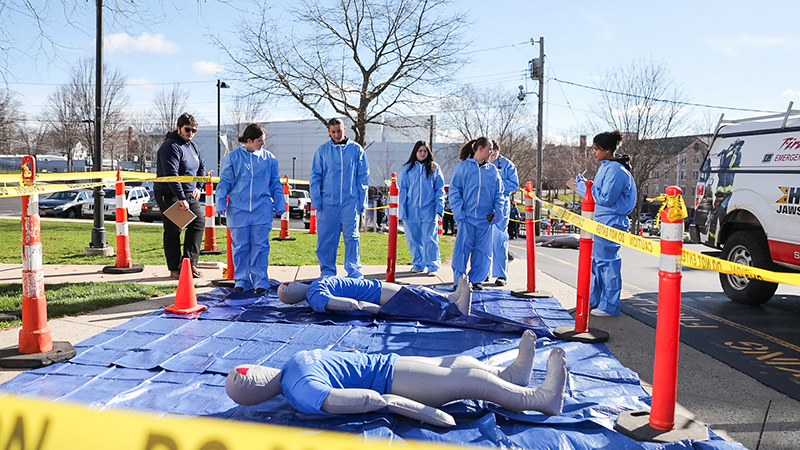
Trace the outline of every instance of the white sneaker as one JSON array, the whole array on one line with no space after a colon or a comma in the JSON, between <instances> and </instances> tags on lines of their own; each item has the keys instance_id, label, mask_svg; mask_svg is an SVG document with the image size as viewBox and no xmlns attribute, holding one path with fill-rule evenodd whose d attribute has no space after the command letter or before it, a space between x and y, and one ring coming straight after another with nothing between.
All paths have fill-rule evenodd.
<instances>
[{"instance_id":1,"label":"white sneaker","mask_svg":"<svg viewBox=\"0 0 800 450\"><path fill-rule=\"evenodd\" d=\"M423 272L423 270L414 268L412 267L410 271L412 274L421 273Z\"/></svg>"},{"instance_id":2,"label":"white sneaker","mask_svg":"<svg viewBox=\"0 0 800 450\"><path fill-rule=\"evenodd\" d=\"M431 271L430 273L429 271L427 275L430 277L433 277L438 276L438 272L436 271Z\"/></svg>"},{"instance_id":3,"label":"white sneaker","mask_svg":"<svg viewBox=\"0 0 800 450\"><path fill-rule=\"evenodd\" d=\"M596 308L591 310L590 314L597 317L611 317L612 315L606 312Z\"/></svg>"}]
</instances>

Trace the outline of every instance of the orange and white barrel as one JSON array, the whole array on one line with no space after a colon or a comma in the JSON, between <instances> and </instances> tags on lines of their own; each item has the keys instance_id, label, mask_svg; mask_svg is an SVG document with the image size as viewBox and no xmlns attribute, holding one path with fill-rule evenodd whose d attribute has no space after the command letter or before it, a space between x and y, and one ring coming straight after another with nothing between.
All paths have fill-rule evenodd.
<instances>
[{"instance_id":1,"label":"orange and white barrel","mask_svg":"<svg viewBox=\"0 0 800 450\"><path fill-rule=\"evenodd\" d=\"M217 252L218 248L216 239L215 216L215 205L213 191L213 182L207 182L205 188L206 192L205 199L205 217L204 240L204 252ZM211 177L211 172L206 175Z\"/></svg>"},{"instance_id":2,"label":"orange and white barrel","mask_svg":"<svg viewBox=\"0 0 800 450\"><path fill-rule=\"evenodd\" d=\"M120 166L117 173L117 182L115 186L115 206L117 255L115 267L120 268L131 268L133 266L130 248L128 218L128 212L125 203L125 185L122 178Z\"/></svg>"},{"instance_id":3,"label":"orange and white barrel","mask_svg":"<svg viewBox=\"0 0 800 450\"><path fill-rule=\"evenodd\" d=\"M41 238L38 193L21 197L22 251L23 262L22 277L22 328L19 333L19 352L24 354L45 353L53 350L53 343L50 330L47 321L47 311L45 293ZM24 156L23 161L23 179L26 184L33 184L36 174L36 162L32 156Z\"/></svg>"}]
</instances>

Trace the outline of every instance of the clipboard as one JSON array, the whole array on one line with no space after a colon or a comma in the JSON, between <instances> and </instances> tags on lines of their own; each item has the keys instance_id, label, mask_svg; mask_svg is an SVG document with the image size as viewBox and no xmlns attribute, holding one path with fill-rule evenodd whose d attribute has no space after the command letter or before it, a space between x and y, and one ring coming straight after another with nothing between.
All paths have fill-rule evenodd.
<instances>
[{"instance_id":1,"label":"clipboard","mask_svg":"<svg viewBox=\"0 0 800 450\"><path fill-rule=\"evenodd\" d=\"M183 229L197 217L190 209L184 210L179 209L179 202L177 201L171 206L163 212L162 211L162 215L171 221L181 229Z\"/></svg>"}]
</instances>

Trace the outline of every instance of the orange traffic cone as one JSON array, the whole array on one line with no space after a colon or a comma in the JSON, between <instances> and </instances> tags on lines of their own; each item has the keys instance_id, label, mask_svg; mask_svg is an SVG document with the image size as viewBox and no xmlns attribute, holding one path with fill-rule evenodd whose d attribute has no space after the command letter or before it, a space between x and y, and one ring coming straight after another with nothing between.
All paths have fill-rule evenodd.
<instances>
[{"instance_id":1,"label":"orange traffic cone","mask_svg":"<svg viewBox=\"0 0 800 450\"><path fill-rule=\"evenodd\" d=\"M183 261L178 285L175 297L175 302L172 306L164 308L167 311L180 314L187 314L201 311L207 309L207 305L198 305L191 267L189 258L184 258Z\"/></svg>"}]
</instances>

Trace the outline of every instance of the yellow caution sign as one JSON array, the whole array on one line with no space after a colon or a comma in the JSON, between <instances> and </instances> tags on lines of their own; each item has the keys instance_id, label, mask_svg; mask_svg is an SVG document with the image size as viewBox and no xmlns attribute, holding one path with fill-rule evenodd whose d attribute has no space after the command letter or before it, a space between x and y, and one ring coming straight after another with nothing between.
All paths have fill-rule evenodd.
<instances>
[{"instance_id":1,"label":"yellow caution sign","mask_svg":"<svg viewBox=\"0 0 800 450\"><path fill-rule=\"evenodd\" d=\"M682 252L682 265L696 269L707 270L776 283L782 283L800 287L800 274L775 272L704 255L684 248ZM658 257L660 256L660 241L647 239L631 233L613 228L585 218L560 207L533 196L553 213L554 217L565 220L581 229L621 245Z\"/></svg>"},{"instance_id":2,"label":"yellow caution sign","mask_svg":"<svg viewBox=\"0 0 800 450\"><path fill-rule=\"evenodd\" d=\"M363 437L328 431L311 430L206 418L190 418L178 416L156 417L139 412L117 410L91 411L84 406L15 397L10 395L0 398L0 448L12 449L63 450L235 450L270 449L295 450L324 449L328 450L389 449L393 441L373 439L365 441ZM406 441L410 449L435 450L456 450L457 446Z\"/></svg>"}]
</instances>

